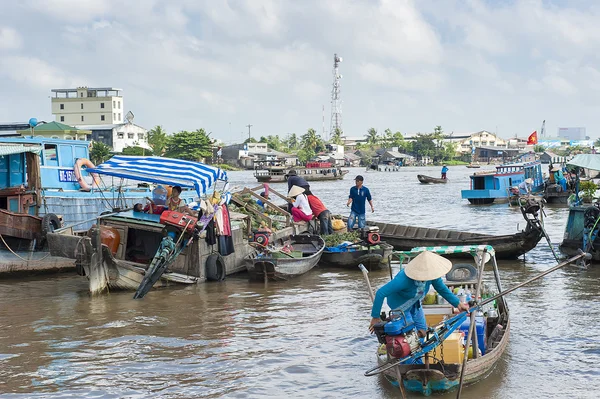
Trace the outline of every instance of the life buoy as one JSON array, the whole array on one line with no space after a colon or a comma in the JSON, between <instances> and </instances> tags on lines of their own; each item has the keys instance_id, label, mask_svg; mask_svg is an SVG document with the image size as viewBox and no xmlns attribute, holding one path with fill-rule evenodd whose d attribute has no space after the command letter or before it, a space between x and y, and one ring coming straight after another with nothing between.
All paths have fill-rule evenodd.
<instances>
[{"instance_id":1,"label":"life buoy","mask_svg":"<svg viewBox=\"0 0 600 399\"><path fill-rule=\"evenodd\" d=\"M80 158L75 162L74 169L74 173L78 183L83 191L89 191L92 189L82 177L81 172L82 165L88 168L94 168L95 166L91 161L85 158ZM100 181L99 176L94 173L89 173L93 178L93 182L92 186L99 187Z\"/></svg>"}]
</instances>

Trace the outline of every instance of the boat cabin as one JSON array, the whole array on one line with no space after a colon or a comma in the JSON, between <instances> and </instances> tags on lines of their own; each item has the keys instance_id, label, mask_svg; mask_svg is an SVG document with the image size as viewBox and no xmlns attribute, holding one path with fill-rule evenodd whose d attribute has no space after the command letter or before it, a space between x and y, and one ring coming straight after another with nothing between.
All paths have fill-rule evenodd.
<instances>
[{"instance_id":1,"label":"boat cabin","mask_svg":"<svg viewBox=\"0 0 600 399\"><path fill-rule=\"evenodd\" d=\"M498 199L507 199L510 195L510 188L518 185L528 178L533 179L532 191L536 192L542 189L544 184L540 161L519 163L505 164L496 167L496 172L487 171L483 172L477 172L470 176L471 182L471 186L469 190L462 190L461 195L463 199L467 199L474 204L489 204Z\"/></svg>"}]
</instances>

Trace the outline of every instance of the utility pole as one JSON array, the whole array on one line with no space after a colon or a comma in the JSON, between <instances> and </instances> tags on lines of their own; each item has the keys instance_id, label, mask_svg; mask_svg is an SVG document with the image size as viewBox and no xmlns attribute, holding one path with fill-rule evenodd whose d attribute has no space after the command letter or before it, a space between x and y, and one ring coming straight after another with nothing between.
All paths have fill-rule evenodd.
<instances>
[{"instance_id":1,"label":"utility pole","mask_svg":"<svg viewBox=\"0 0 600 399\"><path fill-rule=\"evenodd\" d=\"M248 128L248 139L252 138L251 137L251 127L254 125L249 124L245 126L249 127Z\"/></svg>"}]
</instances>

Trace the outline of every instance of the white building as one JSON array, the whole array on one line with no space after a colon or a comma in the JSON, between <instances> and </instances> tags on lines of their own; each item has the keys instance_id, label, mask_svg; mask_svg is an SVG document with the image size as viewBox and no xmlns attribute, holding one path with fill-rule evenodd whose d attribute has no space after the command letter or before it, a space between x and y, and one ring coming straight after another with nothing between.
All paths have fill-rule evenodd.
<instances>
[{"instance_id":1,"label":"white building","mask_svg":"<svg viewBox=\"0 0 600 399\"><path fill-rule=\"evenodd\" d=\"M445 137L444 142L452 142L457 144L457 152L462 154L471 152L473 147L487 146L492 147L507 147L507 141L497 136L496 134L483 130L475 133L454 133Z\"/></svg>"},{"instance_id":2,"label":"white building","mask_svg":"<svg viewBox=\"0 0 600 399\"><path fill-rule=\"evenodd\" d=\"M122 89L106 87L96 88L79 87L72 89L52 89L51 105L52 111L56 121L72 126L89 125L119 124L124 122L125 118L123 98L121 94Z\"/></svg>"},{"instance_id":3,"label":"white building","mask_svg":"<svg viewBox=\"0 0 600 399\"><path fill-rule=\"evenodd\" d=\"M78 128L88 130L92 132L90 140L102 142L112 148L114 152L122 152L124 148L129 147L138 146L143 148L150 149L148 142L148 133L147 129L129 122L124 123L101 125L79 125Z\"/></svg>"}]
</instances>

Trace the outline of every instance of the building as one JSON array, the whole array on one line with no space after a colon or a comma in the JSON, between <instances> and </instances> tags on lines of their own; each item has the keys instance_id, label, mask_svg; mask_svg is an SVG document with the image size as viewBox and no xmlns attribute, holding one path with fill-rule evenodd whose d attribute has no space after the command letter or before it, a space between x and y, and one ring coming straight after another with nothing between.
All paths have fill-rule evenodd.
<instances>
[{"instance_id":1,"label":"building","mask_svg":"<svg viewBox=\"0 0 600 399\"><path fill-rule=\"evenodd\" d=\"M358 145L362 145L367 143L367 138L364 136L360 137L356 137L342 136L341 138L343 145L345 151L351 151L355 150Z\"/></svg>"},{"instance_id":2,"label":"building","mask_svg":"<svg viewBox=\"0 0 600 399\"><path fill-rule=\"evenodd\" d=\"M112 148L114 152L121 153L124 148L136 146L148 149L152 148L148 144L148 131L143 127L136 125L131 122L116 124L80 125L79 128L91 131L90 140L101 142Z\"/></svg>"},{"instance_id":3,"label":"building","mask_svg":"<svg viewBox=\"0 0 600 399\"><path fill-rule=\"evenodd\" d=\"M559 127L558 130L558 137L561 138L566 139L570 141L574 141L589 140L586 134L586 127L567 127L563 128Z\"/></svg>"},{"instance_id":4,"label":"building","mask_svg":"<svg viewBox=\"0 0 600 399\"><path fill-rule=\"evenodd\" d=\"M462 154L471 153L473 147L507 147L507 141L499 137L495 134L484 130L473 133L459 134L451 134L444 139L445 142L450 142L457 144L456 152Z\"/></svg>"},{"instance_id":5,"label":"building","mask_svg":"<svg viewBox=\"0 0 600 399\"><path fill-rule=\"evenodd\" d=\"M540 157L540 159L541 163L546 164L563 164L567 162L567 157L561 156L549 151L545 151Z\"/></svg>"},{"instance_id":6,"label":"building","mask_svg":"<svg viewBox=\"0 0 600 399\"><path fill-rule=\"evenodd\" d=\"M350 167L359 167L361 164L361 157L353 153L348 153L344 154L345 166Z\"/></svg>"},{"instance_id":7,"label":"building","mask_svg":"<svg viewBox=\"0 0 600 399\"><path fill-rule=\"evenodd\" d=\"M17 130L17 133L25 137L31 137L32 135L36 138L45 138L69 140L80 140L87 141L92 133L90 130L77 128L58 122L53 121L53 122L38 124L33 130L30 128L19 130Z\"/></svg>"},{"instance_id":8,"label":"building","mask_svg":"<svg viewBox=\"0 0 600 399\"><path fill-rule=\"evenodd\" d=\"M241 144L235 144L222 147L222 159L225 163L250 169L254 169L254 161L263 163L267 162L271 162L275 164L283 164L287 166L293 166L297 165L298 161L297 155L285 153L269 149L267 143L245 143Z\"/></svg>"},{"instance_id":9,"label":"building","mask_svg":"<svg viewBox=\"0 0 600 399\"><path fill-rule=\"evenodd\" d=\"M123 98L121 94L122 90L117 88L109 88L109 87L97 88L79 87L74 89L52 89L51 105L51 109L56 121L73 126L84 125L106 125L123 123L125 118Z\"/></svg>"},{"instance_id":10,"label":"building","mask_svg":"<svg viewBox=\"0 0 600 399\"><path fill-rule=\"evenodd\" d=\"M493 146L481 146L475 148L474 159L479 162L486 162L490 163L495 162L507 162L513 158L519 155L522 150L515 148L505 148Z\"/></svg>"},{"instance_id":11,"label":"building","mask_svg":"<svg viewBox=\"0 0 600 399\"><path fill-rule=\"evenodd\" d=\"M379 163L385 164L404 165L412 163L414 157L410 155L398 152L398 147L394 147L391 149L384 149L376 152L379 158Z\"/></svg>"}]
</instances>

